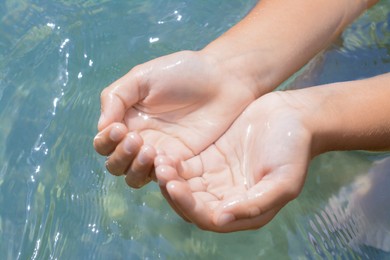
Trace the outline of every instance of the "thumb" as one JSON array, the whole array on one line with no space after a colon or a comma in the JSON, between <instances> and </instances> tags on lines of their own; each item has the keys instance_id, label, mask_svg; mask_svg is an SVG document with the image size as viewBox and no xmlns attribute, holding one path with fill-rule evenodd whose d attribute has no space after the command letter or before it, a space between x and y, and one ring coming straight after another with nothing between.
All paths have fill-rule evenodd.
<instances>
[{"instance_id":1,"label":"thumb","mask_svg":"<svg viewBox=\"0 0 390 260\"><path fill-rule=\"evenodd\" d=\"M128 109L137 103L143 98L140 95L141 83L140 77L143 75L140 73L135 73L134 69L113 83L102 91L101 96L101 115L99 119L98 126L99 131L100 131L109 125L115 122L122 122L125 114Z\"/></svg>"},{"instance_id":2,"label":"thumb","mask_svg":"<svg viewBox=\"0 0 390 260\"><path fill-rule=\"evenodd\" d=\"M217 226L222 226L234 221L257 218L269 212L275 211L276 212L290 201L296 198L300 192L303 185L304 178L302 178L297 174L293 174L292 168L286 169L282 167L278 169L279 173L273 173L272 176L265 177L252 187L243 193L233 195L221 203L218 208L214 217L214 221Z\"/></svg>"}]
</instances>

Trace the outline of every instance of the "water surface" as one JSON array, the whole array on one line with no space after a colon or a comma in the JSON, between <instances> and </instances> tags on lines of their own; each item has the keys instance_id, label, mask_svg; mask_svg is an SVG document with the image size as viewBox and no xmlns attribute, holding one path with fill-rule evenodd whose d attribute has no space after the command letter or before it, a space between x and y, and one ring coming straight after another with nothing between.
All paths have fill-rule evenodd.
<instances>
[{"instance_id":1,"label":"water surface","mask_svg":"<svg viewBox=\"0 0 390 260\"><path fill-rule=\"evenodd\" d=\"M153 184L141 190L132 190L125 185L123 179L110 176L104 168L104 159L96 154L92 147L99 111L99 96L102 89L137 64L165 54L184 49L199 49L233 25L250 10L256 1L197 1L181 0L159 1L143 0L125 1L103 0L88 1L2 0L0 4L0 228L0 250L2 259L180 259L187 257L191 259L254 259L311 258L331 256L385 258L390 254L371 246L362 244L352 245L353 235L343 240L340 232L332 232L328 225L321 224L323 212L329 212L329 201L337 201L341 191L353 186L356 176L363 175L372 167L373 162L388 155L359 152L329 153L316 158L311 165L307 182L301 196L284 208L272 222L261 230L221 235L202 231L184 222L173 213L160 194L157 186ZM390 63L389 2L383 1L350 26L337 42L284 84L281 88L294 88L372 76L389 71Z\"/></svg>"}]
</instances>

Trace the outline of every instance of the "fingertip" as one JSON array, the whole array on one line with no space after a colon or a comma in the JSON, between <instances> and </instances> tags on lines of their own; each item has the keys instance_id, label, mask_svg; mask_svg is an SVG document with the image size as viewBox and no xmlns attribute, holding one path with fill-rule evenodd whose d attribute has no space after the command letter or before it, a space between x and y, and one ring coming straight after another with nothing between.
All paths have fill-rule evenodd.
<instances>
[{"instance_id":1,"label":"fingertip","mask_svg":"<svg viewBox=\"0 0 390 260\"><path fill-rule=\"evenodd\" d=\"M186 207L193 203L193 195L191 190L187 183L179 179L172 179L167 182L166 187L167 191L171 197L173 201L179 202L180 200L181 207Z\"/></svg>"},{"instance_id":2,"label":"fingertip","mask_svg":"<svg viewBox=\"0 0 390 260\"><path fill-rule=\"evenodd\" d=\"M105 150L104 154L109 155L107 158L106 165L107 170L114 175L118 176L126 173L127 169L129 169L132 165L139 152L142 145L142 139L131 133L122 133L124 137L113 136L112 137L112 133L105 133L103 136L105 140L99 141L100 150ZM111 140L117 138L121 139L121 141L115 142ZM120 132L119 128L114 127L110 130L115 130ZM140 167L141 171L147 167L142 166Z\"/></svg>"},{"instance_id":3,"label":"fingertip","mask_svg":"<svg viewBox=\"0 0 390 260\"><path fill-rule=\"evenodd\" d=\"M112 141L117 142L121 141L127 132L127 129L125 125L121 123L114 123L109 133L109 136Z\"/></svg>"},{"instance_id":4,"label":"fingertip","mask_svg":"<svg viewBox=\"0 0 390 260\"><path fill-rule=\"evenodd\" d=\"M127 132L127 128L124 124L120 123L115 123L113 124L108 126L102 130L94 137L93 144L94 147L97 152L102 155L107 155L111 153L115 150L115 148L125 136Z\"/></svg>"},{"instance_id":5,"label":"fingertip","mask_svg":"<svg viewBox=\"0 0 390 260\"><path fill-rule=\"evenodd\" d=\"M101 153L97 150L99 149L98 144L101 140L102 138L100 131L98 134L96 134L93 140L93 146L95 150L99 153Z\"/></svg>"},{"instance_id":6,"label":"fingertip","mask_svg":"<svg viewBox=\"0 0 390 260\"><path fill-rule=\"evenodd\" d=\"M159 186L166 186L169 181L173 180L176 176L175 170L170 166L166 165L160 165L155 168L155 172L156 176Z\"/></svg>"},{"instance_id":7,"label":"fingertip","mask_svg":"<svg viewBox=\"0 0 390 260\"><path fill-rule=\"evenodd\" d=\"M156 167L163 165L167 165L172 166L173 161L172 163L171 157L170 159L168 156L162 155L157 154L156 159L155 157L154 163Z\"/></svg>"},{"instance_id":8,"label":"fingertip","mask_svg":"<svg viewBox=\"0 0 390 260\"><path fill-rule=\"evenodd\" d=\"M147 177L143 179L135 180L134 179L131 175L127 174L126 173L125 180L128 186L136 189L140 189L141 188L147 184L151 181L151 178Z\"/></svg>"},{"instance_id":9,"label":"fingertip","mask_svg":"<svg viewBox=\"0 0 390 260\"><path fill-rule=\"evenodd\" d=\"M137 159L141 165L149 165L153 164L154 160L156 156L156 152L153 146L146 144L142 146L139 154L137 157Z\"/></svg>"},{"instance_id":10,"label":"fingertip","mask_svg":"<svg viewBox=\"0 0 390 260\"><path fill-rule=\"evenodd\" d=\"M172 204L178 212L185 216L186 220L187 220L195 224L200 228L206 230L210 230L211 218L210 220L211 214L210 209L203 201L196 198L187 183L179 180L173 180L168 182L165 188L168 195Z\"/></svg>"},{"instance_id":11,"label":"fingertip","mask_svg":"<svg viewBox=\"0 0 390 260\"><path fill-rule=\"evenodd\" d=\"M141 148L143 144L143 140L139 134L135 132L129 132L128 134L127 132L124 142L124 149L129 153L133 153L131 154L138 153Z\"/></svg>"},{"instance_id":12,"label":"fingertip","mask_svg":"<svg viewBox=\"0 0 390 260\"><path fill-rule=\"evenodd\" d=\"M219 227L221 227L226 225L234 221L235 221L235 216L233 214L229 213L222 213L214 219L214 224Z\"/></svg>"},{"instance_id":13,"label":"fingertip","mask_svg":"<svg viewBox=\"0 0 390 260\"><path fill-rule=\"evenodd\" d=\"M173 181L169 181L166 185L166 188L168 193L172 199L173 200L175 201L176 199L176 195L178 192L180 184L179 182L172 180Z\"/></svg>"},{"instance_id":14,"label":"fingertip","mask_svg":"<svg viewBox=\"0 0 390 260\"><path fill-rule=\"evenodd\" d=\"M107 160L105 162L105 167L108 172L112 175L115 176L119 176L123 175L123 172L119 170L117 170L111 166L110 161L110 157L107 157Z\"/></svg>"}]
</instances>

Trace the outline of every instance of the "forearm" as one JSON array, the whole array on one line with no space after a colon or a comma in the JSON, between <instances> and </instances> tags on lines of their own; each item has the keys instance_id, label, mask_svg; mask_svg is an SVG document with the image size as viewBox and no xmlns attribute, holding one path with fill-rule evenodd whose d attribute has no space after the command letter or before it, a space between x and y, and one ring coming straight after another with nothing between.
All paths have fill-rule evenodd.
<instances>
[{"instance_id":1,"label":"forearm","mask_svg":"<svg viewBox=\"0 0 390 260\"><path fill-rule=\"evenodd\" d=\"M313 156L327 151L338 150L386 150L390 149L390 72L383 75L367 79L354 81L337 83L311 88L299 90L296 95L305 109L305 122L313 134Z\"/></svg>"},{"instance_id":2,"label":"forearm","mask_svg":"<svg viewBox=\"0 0 390 260\"><path fill-rule=\"evenodd\" d=\"M257 97L272 90L298 70L320 51L326 47L341 31L367 8L376 2L376 0L294 0L290 1L278 0L261 0L245 18L223 35L204 48L202 52L212 56L229 71L236 74L253 87Z\"/></svg>"}]
</instances>

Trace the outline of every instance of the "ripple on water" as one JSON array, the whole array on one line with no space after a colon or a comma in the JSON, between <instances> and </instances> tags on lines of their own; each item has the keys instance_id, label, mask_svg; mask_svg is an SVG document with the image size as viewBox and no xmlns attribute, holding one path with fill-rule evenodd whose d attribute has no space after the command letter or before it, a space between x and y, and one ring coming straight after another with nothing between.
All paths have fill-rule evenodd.
<instances>
[{"instance_id":1,"label":"ripple on water","mask_svg":"<svg viewBox=\"0 0 390 260\"><path fill-rule=\"evenodd\" d=\"M5 259L25 258L40 259L60 258L65 259L83 258L100 259L172 258L197 257L201 258L257 256L261 254L278 255L280 248L286 248L284 231L276 224L257 232L221 236L202 231L181 221L169 208L154 184L139 192L128 189L121 178L110 177L104 169L104 159L95 154L92 145L99 109L99 93L102 88L140 62L180 49L199 49L238 20L256 1L215 1L206 5L200 1L49 1L5 0L1 5L1 12L0 41L0 123L0 189L0 252L6 252ZM324 82L328 80L339 80L338 75L357 77L357 71L367 71L367 75L380 72L388 67L389 40L388 15L380 9L367 14L344 34L344 47L336 46L323 57L326 69L315 67L320 72L311 78L312 82ZM323 211L319 210L302 232L303 236L310 234L311 244L306 248L309 253L321 252L325 255L341 253L349 256L355 254L345 248L361 234L361 219L359 214L349 217L346 204L336 205L334 201L342 201L335 195ZM360 68L347 65L366 64ZM389 8L385 3L381 8ZM355 72L344 68L354 68Z\"/></svg>"},{"instance_id":2,"label":"ripple on water","mask_svg":"<svg viewBox=\"0 0 390 260\"><path fill-rule=\"evenodd\" d=\"M390 247L388 242L390 241L390 214L386 204L389 204L390 194L388 190L388 186L390 182L389 168L390 164L390 157L375 164L372 168L369 173L360 176L351 184L341 188L339 194L332 196L323 210L318 213L309 221L310 225L307 235L315 252L319 255L325 257L342 256L348 258L360 257L378 259L384 258L390 254Z\"/></svg>"},{"instance_id":3,"label":"ripple on water","mask_svg":"<svg viewBox=\"0 0 390 260\"><path fill-rule=\"evenodd\" d=\"M379 4L369 10L346 29L337 41L325 51L319 54L316 58L312 60L299 72L283 84L279 89L294 89L313 86L340 81L346 81L369 77L389 72L390 56L390 4Z\"/></svg>"}]
</instances>

